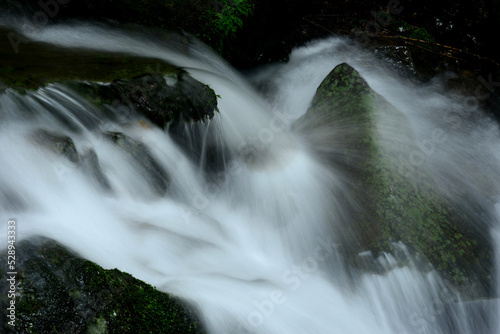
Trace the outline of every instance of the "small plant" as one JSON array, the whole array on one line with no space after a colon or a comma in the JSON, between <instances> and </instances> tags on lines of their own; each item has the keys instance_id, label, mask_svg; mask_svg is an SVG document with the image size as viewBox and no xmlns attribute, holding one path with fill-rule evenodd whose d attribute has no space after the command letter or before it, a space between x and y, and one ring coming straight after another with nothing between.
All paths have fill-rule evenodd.
<instances>
[{"instance_id":1,"label":"small plant","mask_svg":"<svg viewBox=\"0 0 500 334\"><path fill-rule=\"evenodd\" d=\"M243 25L243 18L247 17L252 11L252 7L250 3L246 0L218 0L218 11L216 11L214 24L219 33L224 37L228 37L235 34L238 29Z\"/></svg>"},{"instance_id":2,"label":"small plant","mask_svg":"<svg viewBox=\"0 0 500 334\"><path fill-rule=\"evenodd\" d=\"M209 27L208 31L203 35L204 39L210 41L213 46L220 51L222 50L224 41L228 38L234 37L237 31L243 26L244 20L247 17L252 13L253 5L247 0L215 0L213 8L206 11L205 15L209 23L207 26Z\"/></svg>"}]
</instances>

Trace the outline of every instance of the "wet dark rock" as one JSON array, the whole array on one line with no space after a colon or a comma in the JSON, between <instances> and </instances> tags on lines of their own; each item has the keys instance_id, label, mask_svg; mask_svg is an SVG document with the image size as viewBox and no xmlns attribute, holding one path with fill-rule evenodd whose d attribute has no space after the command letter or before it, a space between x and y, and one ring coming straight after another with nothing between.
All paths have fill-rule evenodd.
<instances>
[{"instance_id":1,"label":"wet dark rock","mask_svg":"<svg viewBox=\"0 0 500 334\"><path fill-rule=\"evenodd\" d=\"M225 170L226 166L232 155L225 140L221 129L218 125L213 123L209 124L205 123L178 123L168 127L168 131L171 138L175 141L177 145L195 165L200 167L206 174L216 174Z\"/></svg>"},{"instance_id":2,"label":"wet dark rock","mask_svg":"<svg viewBox=\"0 0 500 334\"><path fill-rule=\"evenodd\" d=\"M128 79L154 71L165 74L179 72L178 68L164 61L157 59L112 52L68 48L29 39L16 30L0 27L0 59L2 59L2 70L0 70L0 82L6 86L11 87L25 93L29 90L34 90L52 83L61 83L70 81L109 82L119 79ZM38 102L42 105L63 123L71 125L74 121L58 114L49 103L39 97ZM50 97L57 99L57 94ZM0 12L4 14L0 4ZM50 93L46 89L45 93ZM166 40L170 37L165 36ZM15 42L11 43L12 38Z\"/></svg>"},{"instance_id":3,"label":"wet dark rock","mask_svg":"<svg viewBox=\"0 0 500 334\"><path fill-rule=\"evenodd\" d=\"M413 75L411 76L416 76L417 74L410 49L405 46L380 46L374 49L374 53L376 56L383 60L387 63L395 70L399 73L404 76Z\"/></svg>"},{"instance_id":4,"label":"wet dark rock","mask_svg":"<svg viewBox=\"0 0 500 334\"><path fill-rule=\"evenodd\" d=\"M176 122L204 121L213 117L217 107L217 97L210 87L194 79L186 73L171 76L167 82L162 74L147 74L131 79L116 80L108 85L94 85L94 94L106 103L117 105L122 104L130 107L144 115L155 124L163 128L167 123Z\"/></svg>"},{"instance_id":5,"label":"wet dark rock","mask_svg":"<svg viewBox=\"0 0 500 334\"><path fill-rule=\"evenodd\" d=\"M70 137L60 134L49 131L48 130L40 129L33 134L33 139L39 144L55 153L60 155L64 157L73 163L78 164L80 161L80 157L76 149L75 145L73 141Z\"/></svg>"},{"instance_id":6,"label":"wet dark rock","mask_svg":"<svg viewBox=\"0 0 500 334\"><path fill-rule=\"evenodd\" d=\"M5 334L24 333L110 333L202 333L196 314L176 298L160 291L128 274L115 269L105 270L96 264L81 258L76 254L50 239L36 237L16 243L16 271L15 280L17 293L15 299L16 314L15 327L9 326L6 307L1 308L0 326ZM10 284L0 284L0 305L6 305L10 302L7 294ZM13 276L0 268L0 279L4 282ZM0 257L3 263L7 263L6 255L8 251L3 251Z\"/></svg>"},{"instance_id":7,"label":"wet dark rock","mask_svg":"<svg viewBox=\"0 0 500 334\"><path fill-rule=\"evenodd\" d=\"M121 133L113 132L107 132L104 136L114 143L126 153L134 162L143 173L141 173L152 189L157 195L164 196L170 186L170 177L158 161L154 157L149 150L144 144Z\"/></svg>"}]
</instances>

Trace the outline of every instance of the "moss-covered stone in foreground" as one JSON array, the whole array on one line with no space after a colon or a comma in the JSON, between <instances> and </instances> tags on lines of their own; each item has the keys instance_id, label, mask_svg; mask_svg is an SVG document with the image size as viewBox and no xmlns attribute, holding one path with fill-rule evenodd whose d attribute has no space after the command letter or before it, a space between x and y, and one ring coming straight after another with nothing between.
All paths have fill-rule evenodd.
<instances>
[{"instance_id":1,"label":"moss-covered stone in foreground","mask_svg":"<svg viewBox=\"0 0 500 334\"><path fill-rule=\"evenodd\" d=\"M461 208L459 204L451 202L436 189L431 176L425 171L425 165L407 167L401 159L415 152L424 155L416 145L406 116L381 96L373 91L357 71L347 64L339 64L321 83L307 113L295 123L294 127L308 137L313 149L335 169L338 175L344 175L336 195L341 203L340 209L347 208L344 218L336 232L343 235L339 237L347 257L354 263L358 252L369 250L374 252L389 251L391 242L402 241L413 250L422 254L454 286L465 291L472 297L492 296L493 258L492 247L487 228L483 222Z\"/></svg>"},{"instance_id":2,"label":"moss-covered stone in foreground","mask_svg":"<svg viewBox=\"0 0 500 334\"><path fill-rule=\"evenodd\" d=\"M90 334L119 333L202 333L201 327L196 319L196 315L188 310L179 300L125 273L118 270L105 270L94 263L85 260L72 253L54 241L43 238L37 238L20 242L16 245L17 268L17 289L19 293L16 299L16 326L13 328L4 323L6 310L2 306L1 328L6 328L6 333L37 333L41 334L52 333ZM6 285L2 284L1 305L7 305ZM6 272L0 272L2 281L6 280Z\"/></svg>"}]
</instances>

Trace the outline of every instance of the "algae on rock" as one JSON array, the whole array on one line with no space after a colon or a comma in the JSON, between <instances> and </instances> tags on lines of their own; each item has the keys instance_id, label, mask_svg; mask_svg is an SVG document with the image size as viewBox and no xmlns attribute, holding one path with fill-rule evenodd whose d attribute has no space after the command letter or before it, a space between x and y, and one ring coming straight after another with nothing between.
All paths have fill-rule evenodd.
<instances>
[{"instance_id":1,"label":"algae on rock","mask_svg":"<svg viewBox=\"0 0 500 334\"><path fill-rule=\"evenodd\" d=\"M217 96L211 87L198 81L185 72L181 71L175 75L171 75L168 81L160 73L144 74L133 78L116 80L104 86L98 83L87 83L71 84L72 87L78 90L93 101L110 105L124 105L142 114L158 126L164 128L169 122L180 122L203 121L212 118L217 108Z\"/></svg>"},{"instance_id":2,"label":"algae on rock","mask_svg":"<svg viewBox=\"0 0 500 334\"><path fill-rule=\"evenodd\" d=\"M81 258L54 241L49 239L36 237L16 243L17 265L16 321L15 328L4 323L7 311L3 307L0 327L6 329L6 333L124 333L200 333L204 332L199 323L194 312L176 298L160 291L128 274L115 269L105 270L96 264ZM2 304L7 301L7 284L1 284ZM6 272L0 271L0 276L3 282L6 278Z\"/></svg>"},{"instance_id":3,"label":"algae on rock","mask_svg":"<svg viewBox=\"0 0 500 334\"><path fill-rule=\"evenodd\" d=\"M22 90L27 89L35 90L42 86L56 82L64 82L73 80L103 82L110 82L117 79L127 79L153 71L165 74L180 72L179 68L159 59L135 56L121 53L106 52L87 49L75 49L60 47L47 43L29 40L13 31L0 27L0 58L3 62L0 68L0 86L11 87ZM9 41L9 34L14 34L23 40L22 49L15 51Z\"/></svg>"},{"instance_id":4,"label":"algae on rock","mask_svg":"<svg viewBox=\"0 0 500 334\"><path fill-rule=\"evenodd\" d=\"M490 296L492 292L492 264L493 258L491 242L486 232L481 233L475 221L457 205L451 202L435 188L431 174L426 172L425 166L408 168L400 159L412 152L420 152L406 116L380 95L373 91L356 70L344 63L336 66L320 85L309 109L294 125L295 129L303 134L319 158L325 160L340 175L345 176L335 194L343 207L347 208L343 222L335 222L347 258L354 263L359 252L370 250L376 254L382 251L389 251L391 242L402 241L412 250L421 254L450 282L458 289L466 287L471 297Z\"/></svg>"}]
</instances>

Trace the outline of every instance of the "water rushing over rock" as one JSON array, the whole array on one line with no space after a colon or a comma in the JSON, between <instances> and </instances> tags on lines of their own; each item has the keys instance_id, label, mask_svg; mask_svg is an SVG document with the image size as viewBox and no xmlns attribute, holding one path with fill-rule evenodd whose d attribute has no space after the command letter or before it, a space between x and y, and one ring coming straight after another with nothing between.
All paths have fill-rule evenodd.
<instances>
[{"instance_id":1,"label":"water rushing over rock","mask_svg":"<svg viewBox=\"0 0 500 334\"><path fill-rule=\"evenodd\" d=\"M355 68L371 88L403 114L426 162L426 169L443 197L459 206L476 219L483 235L499 228L494 207L499 186L492 173L498 170L498 127L478 110L469 113L462 96L443 95L438 80L424 87L393 76L376 59L341 39L328 39L295 51L287 64L269 66L252 74L250 82L263 89L259 92L221 60L197 43L181 43L100 27L61 26L48 28L28 35L34 39L69 47L81 47L158 58L186 69L194 78L211 87L218 96L219 113L204 123L166 130L147 123L139 113L122 113L110 106L112 118L66 87L55 84L22 95L10 89L0 92L0 195L3 221L15 216L20 240L38 234L55 240L105 268L115 267L185 300L201 312L201 319L209 333L312 334L343 333L496 333L497 299L464 301L468 286L461 293L454 290L417 250L405 245L406 240L386 240L387 246L377 255L367 250L355 255L357 266L342 252L352 240L336 233L353 210L364 210L365 202L338 196L353 184L352 174L337 170L316 155L314 133L289 131L291 124L307 111L319 84L334 67L345 61ZM32 137L39 130L70 145L80 159L68 159L63 152L38 144ZM349 141L349 128L340 128L343 134L330 144L333 151ZM93 172L85 171L83 152L95 154ZM435 129L441 129L447 136L444 142L431 142ZM375 121L387 125L385 132L397 127L386 115ZM182 144L190 141L202 157L194 157ZM418 164L410 150L403 158L411 166ZM482 207L466 207L470 196ZM166 184L158 192L156 177Z\"/></svg>"}]
</instances>

